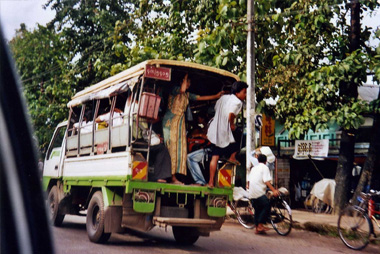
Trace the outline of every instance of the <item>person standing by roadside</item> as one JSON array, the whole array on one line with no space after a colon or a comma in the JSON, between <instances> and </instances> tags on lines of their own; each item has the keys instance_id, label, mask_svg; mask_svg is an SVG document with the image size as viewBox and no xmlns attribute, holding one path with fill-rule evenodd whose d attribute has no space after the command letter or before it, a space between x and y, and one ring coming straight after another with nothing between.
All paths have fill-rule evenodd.
<instances>
[{"instance_id":1,"label":"person standing by roadside","mask_svg":"<svg viewBox=\"0 0 380 254\"><path fill-rule=\"evenodd\" d=\"M246 98L248 85L244 82L236 81L232 86L231 94L222 96L216 103L215 108L215 115L210 124L208 129L207 136L210 142L216 146L213 149L211 162L210 163L210 179L207 187L214 188L214 178L219 158L221 156L229 157L229 161L233 163L239 164L235 157L240 148L239 143L235 139L233 133L236 129L235 120L236 117L242 109L243 102Z\"/></svg>"},{"instance_id":2,"label":"person standing by roadside","mask_svg":"<svg viewBox=\"0 0 380 254\"><path fill-rule=\"evenodd\" d=\"M269 229L263 225L268 221L270 210L270 205L269 200L266 194L267 187L273 192L274 196L279 196L279 191L274 188L271 183L272 178L269 169L267 165L266 167L267 157L263 154L259 154L257 158L258 159L259 165L252 167L248 177L248 181L247 185L248 189L249 197L255 210L255 216L256 234L262 234Z\"/></svg>"}]
</instances>

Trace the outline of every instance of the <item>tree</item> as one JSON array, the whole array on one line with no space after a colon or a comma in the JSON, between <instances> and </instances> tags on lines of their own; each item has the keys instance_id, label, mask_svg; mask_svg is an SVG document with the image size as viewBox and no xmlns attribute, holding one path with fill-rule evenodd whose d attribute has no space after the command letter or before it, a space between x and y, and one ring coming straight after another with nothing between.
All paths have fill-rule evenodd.
<instances>
[{"instance_id":1,"label":"tree","mask_svg":"<svg viewBox=\"0 0 380 254\"><path fill-rule=\"evenodd\" d=\"M67 109L66 104L73 94L72 80L73 76L68 72L67 55L63 47L59 34L45 27L40 25L32 31L29 31L25 25L21 24L20 28L13 39L9 43L12 52L24 86L24 92L28 105L29 111L41 152L45 153L56 125L67 117Z\"/></svg>"},{"instance_id":2,"label":"tree","mask_svg":"<svg viewBox=\"0 0 380 254\"><path fill-rule=\"evenodd\" d=\"M201 1L194 0L172 1L148 0L150 1L141 1L139 5L133 5L134 13L130 15L139 26L135 30L131 27L130 20L121 20L117 23L115 39L128 32L133 39L134 44L130 45L121 38L115 41L114 47L118 54L124 54L125 61L120 61L112 68L116 70L123 69L147 59L156 58L163 58L192 61L229 70L239 74L244 80L245 66L243 59L245 55L246 32L245 27L246 4L244 0L238 2L234 1L217 0ZM126 50L130 47L131 51Z\"/></svg>"},{"instance_id":3,"label":"tree","mask_svg":"<svg viewBox=\"0 0 380 254\"><path fill-rule=\"evenodd\" d=\"M370 111L366 103L357 98L357 87L365 81L369 67L373 61L372 57L374 50L363 43L368 40L370 35L368 28L360 29L360 10L373 10L380 5L377 1L365 1L361 9L359 1L330 0L314 1L307 0L291 1L257 1L255 18L257 38L256 45L258 108L281 119L289 131L290 137L300 138L310 129L316 131L326 129L331 122L337 122L342 130L341 146L336 178L337 183L336 196L337 211L344 206L348 199L350 183L350 176L354 158L355 131L363 123L364 115ZM144 12L137 12L137 17L142 23L140 35L149 35L145 40L137 36L136 40L144 43L137 43L133 51L137 53L132 59L142 59L138 56L153 57L178 58L178 53L174 54L177 44L181 45L187 59L219 68L225 68L239 74L244 79L245 68L246 22L244 1L216 1L200 2L191 14L183 6L196 6L193 1L172 2L173 7L153 9L161 13L154 18L143 19L151 16L148 9L143 7ZM187 42L191 31L197 26L197 47L192 55ZM263 99L271 97L278 100L276 106L268 106ZM172 37L186 39L176 44L165 43ZM348 25L346 21L350 10L352 23ZM197 16L197 10L203 10L204 17ZM176 24L180 29L173 29L170 24ZM155 6L156 1L149 1L150 6ZM182 17L186 17L187 22L183 22Z\"/></svg>"},{"instance_id":4,"label":"tree","mask_svg":"<svg viewBox=\"0 0 380 254\"><path fill-rule=\"evenodd\" d=\"M337 213L344 208L348 200L350 193L350 180L354 161L355 139L356 130L353 126L347 129L343 129L340 144L340 150L336 175L335 177L336 185L334 197L335 202L335 210ZM360 49L360 3L357 1L350 1L351 19L351 23L349 37L349 52L351 53ZM354 72L352 78L347 82L340 82L339 91L340 96L348 101L357 98L358 94L358 87L362 79L356 79L361 76Z\"/></svg>"},{"instance_id":5,"label":"tree","mask_svg":"<svg viewBox=\"0 0 380 254\"><path fill-rule=\"evenodd\" d=\"M359 28L360 40L356 48L349 48L349 26L346 21L350 9L348 0L322 0L318 1L306 0L257 0L255 20L256 42L256 88L258 104L257 111L265 112L281 119L291 138L299 138L310 129L315 131L326 129L331 121L338 123L343 130L355 130L362 124L364 114L370 110L367 104L357 99L351 92L366 79L367 70L372 68L376 60L373 49L365 45L370 35L368 28ZM212 0L188 0L176 1L148 0L112 1L108 0L86 1L75 0L69 1L49 0L45 7L56 10L57 15L49 25L59 33L62 51L66 52L67 73L71 74L73 85L69 88L74 92L101 79L114 74L144 60L152 58L162 58L192 61L229 70L237 74L244 80L246 65L246 1ZM361 1L361 10L373 10L380 5L376 0ZM267 98L277 99L276 106L269 106L263 101Z\"/></svg>"},{"instance_id":6,"label":"tree","mask_svg":"<svg viewBox=\"0 0 380 254\"><path fill-rule=\"evenodd\" d=\"M22 24L16 35L9 43L22 78L25 93L41 152L45 152L56 125L67 117L67 103L76 92L110 75L111 65L116 62L114 58L121 59L113 54L113 33L116 20L126 18L129 12L128 1L61 1L49 0L45 7L50 7L56 11L56 16L47 27L39 25L37 29L30 31ZM123 38L127 40L128 36L124 34Z\"/></svg>"},{"instance_id":7,"label":"tree","mask_svg":"<svg viewBox=\"0 0 380 254\"><path fill-rule=\"evenodd\" d=\"M273 56L274 67L265 76L261 91L262 98L279 96L276 106L269 110L282 120L291 137L299 138L310 129L316 131L326 129L331 121L338 123L342 129L341 148L337 171L337 188L335 197L336 211L343 207L348 199L349 183L354 155L354 130L358 129L363 121L363 114L368 112L367 104L357 98L357 87L366 80L366 73L371 63L372 48L364 47L364 42L369 39L368 29L360 30L360 25L351 26L346 24L346 16L350 8L347 1L314 1L302 0L295 1L278 16L272 15L273 21L283 20L284 24L278 36L272 38L277 44L275 50L279 53ZM380 5L374 1L366 1L362 7L372 9ZM351 27L355 30L357 40L353 40L349 32ZM356 16L356 24L360 23L360 17ZM336 15L340 18L335 26ZM360 4L355 1L356 6Z\"/></svg>"},{"instance_id":8,"label":"tree","mask_svg":"<svg viewBox=\"0 0 380 254\"><path fill-rule=\"evenodd\" d=\"M61 34L61 38L64 43L64 49L68 54L68 60L74 64L72 70L76 75L77 90L79 90L109 76L110 76L110 66L116 62L118 58L113 52L113 36L116 21L125 19L131 20L130 15L132 6L131 1L117 0L119 1L107 0L86 1L78 0L67 1L53 0L49 0L44 8L50 8L56 11L56 17L49 23L48 27L55 28L55 30ZM127 42L131 41L127 33L122 36L123 40Z\"/></svg>"},{"instance_id":9,"label":"tree","mask_svg":"<svg viewBox=\"0 0 380 254\"><path fill-rule=\"evenodd\" d=\"M372 178L373 173L376 168L376 163L379 158L378 154L380 154L380 89L377 100L373 101L370 106L370 111L373 115L373 125L371 130L369 151L360 177L359 182L356 188L353 198L352 197L353 202L357 203L357 198L362 191L368 186L371 186ZM380 44L376 50L376 54L373 58L371 69L373 69L375 75L374 80L380 81ZM377 34L377 38L380 38L380 30L378 30L376 34Z\"/></svg>"}]
</instances>

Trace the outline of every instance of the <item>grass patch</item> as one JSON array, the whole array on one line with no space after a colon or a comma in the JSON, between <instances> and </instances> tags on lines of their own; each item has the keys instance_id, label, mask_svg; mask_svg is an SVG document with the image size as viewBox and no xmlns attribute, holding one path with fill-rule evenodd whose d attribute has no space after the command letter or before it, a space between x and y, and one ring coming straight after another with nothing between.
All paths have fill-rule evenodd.
<instances>
[{"instance_id":1,"label":"grass patch","mask_svg":"<svg viewBox=\"0 0 380 254\"><path fill-rule=\"evenodd\" d=\"M304 223L302 228L309 231L319 233L317 234L332 236L337 237L338 235L337 228L333 226L325 224L314 223L310 222L305 222L307 223Z\"/></svg>"}]
</instances>

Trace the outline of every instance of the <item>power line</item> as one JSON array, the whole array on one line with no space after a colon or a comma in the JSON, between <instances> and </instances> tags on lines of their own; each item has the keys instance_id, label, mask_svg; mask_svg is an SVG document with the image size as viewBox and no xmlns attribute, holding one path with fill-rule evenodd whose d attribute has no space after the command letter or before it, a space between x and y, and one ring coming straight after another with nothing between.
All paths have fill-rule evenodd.
<instances>
[{"instance_id":1,"label":"power line","mask_svg":"<svg viewBox=\"0 0 380 254\"><path fill-rule=\"evenodd\" d=\"M39 82L35 84L24 85L23 87L26 88L30 88L38 86L42 83L40 82ZM79 71L83 70L87 68L87 66L81 67L77 66L79 67L75 67L72 69L70 70ZM49 84L54 82L50 80L45 80L47 81L43 81L43 84ZM24 84L27 82L23 83Z\"/></svg>"},{"instance_id":2,"label":"power line","mask_svg":"<svg viewBox=\"0 0 380 254\"><path fill-rule=\"evenodd\" d=\"M53 71L58 69L62 67L61 65L57 64L46 71L42 73L38 74L34 76L21 81L22 82L24 83L29 81L40 77L44 75L44 74L51 73ZM92 47L89 48L97 46L96 48L90 49L92 50L85 53L81 55L83 56L85 56L89 55L95 51L96 51L102 47L104 45L99 45L104 41L100 41L90 46ZM105 38L106 39L112 38L110 37L112 36Z\"/></svg>"}]
</instances>

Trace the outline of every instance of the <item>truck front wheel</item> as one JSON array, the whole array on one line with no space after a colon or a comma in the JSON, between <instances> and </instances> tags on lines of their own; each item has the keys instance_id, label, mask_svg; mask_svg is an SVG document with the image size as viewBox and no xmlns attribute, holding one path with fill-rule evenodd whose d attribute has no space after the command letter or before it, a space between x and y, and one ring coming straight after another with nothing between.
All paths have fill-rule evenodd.
<instances>
[{"instance_id":1,"label":"truck front wheel","mask_svg":"<svg viewBox=\"0 0 380 254\"><path fill-rule=\"evenodd\" d=\"M58 190L57 186L53 186L50 191L48 195L47 204L48 205L49 219L52 225L57 226L57 227L61 226L65 216L64 214L60 214L58 208L59 207Z\"/></svg>"},{"instance_id":2,"label":"truck front wheel","mask_svg":"<svg viewBox=\"0 0 380 254\"><path fill-rule=\"evenodd\" d=\"M104 224L105 216L103 196L101 191L97 191L93 195L89 204L87 212L86 225L88 236L91 242L99 243L103 243L107 242L110 237L111 233L104 233Z\"/></svg>"},{"instance_id":3,"label":"truck front wheel","mask_svg":"<svg viewBox=\"0 0 380 254\"><path fill-rule=\"evenodd\" d=\"M199 237L199 233L197 229L193 227L187 227L173 226L172 228L174 237L177 243L184 245L191 245L195 243L198 239Z\"/></svg>"}]
</instances>

